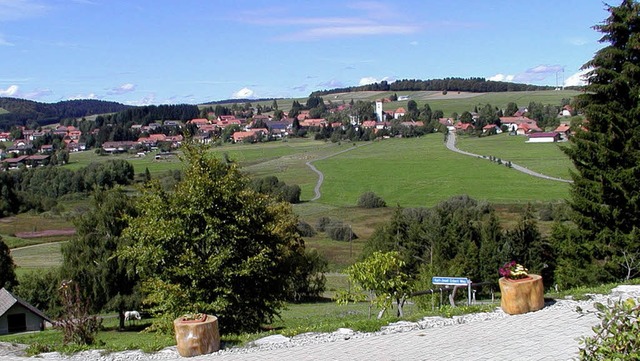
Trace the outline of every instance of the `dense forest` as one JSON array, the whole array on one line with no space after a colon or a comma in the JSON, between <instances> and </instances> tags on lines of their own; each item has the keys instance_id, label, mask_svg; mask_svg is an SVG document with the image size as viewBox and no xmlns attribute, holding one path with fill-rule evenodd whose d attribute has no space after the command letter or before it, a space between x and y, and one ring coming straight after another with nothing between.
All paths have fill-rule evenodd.
<instances>
[{"instance_id":1,"label":"dense forest","mask_svg":"<svg viewBox=\"0 0 640 361\"><path fill-rule=\"evenodd\" d=\"M98 114L119 112L132 107L119 103L92 99L80 100L71 100L54 103L42 103L29 100L5 97L0 97L0 107L9 113L0 114L0 130L8 130L13 126L28 126L33 129L39 126L57 123L64 119L71 118L76 118Z\"/></svg>"},{"instance_id":2,"label":"dense forest","mask_svg":"<svg viewBox=\"0 0 640 361\"><path fill-rule=\"evenodd\" d=\"M313 92L310 96L317 96L341 92L374 91L454 91L477 92L497 92L520 91L551 90L555 88L551 86L541 86L526 84L522 84L507 82L489 81L484 78L457 78L453 77L451 78L424 80L409 79L397 80L391 83L384 81L362 86L331 89Z\"/></svg>"}]
</instances>

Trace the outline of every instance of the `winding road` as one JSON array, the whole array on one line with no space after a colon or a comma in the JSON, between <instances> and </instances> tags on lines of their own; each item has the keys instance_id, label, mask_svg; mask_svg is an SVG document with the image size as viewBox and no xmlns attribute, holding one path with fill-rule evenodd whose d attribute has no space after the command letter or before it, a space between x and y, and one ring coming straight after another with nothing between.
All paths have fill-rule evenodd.
<instances>
[{"instance_id":1,"label":"winding road","mask_svg":"<svg viewBox=\"0 0 640 361\"><path fill-rule=\"evenodd\" d=\"M306 162L307 166L319 176L318 180L314 189L314 197L309 201L314 201L318 200L321 196L320 189L324 180L324 176L322 172L317 169L312 163L316 161L322 160L344 153L356 149L356 148L371 144L370 141L369 143L365 143L355 146L346 149L336 153L310 161Z\"/></svg>"},{"instance_id":2,"label":"winding road","mask_svg":"<svg viewBox=\"0 0 640 361\"><path fill-rule=\"evenodd\" d=\"M550 180L568 183L573 183L573 181L549 176L539 173L533 171L517 164L511 163L511 168L529 175L545 179ZM447 148L455 152L466 155L478 158L489 159L484 156L464 151L456 147L456 135L455 131L453 131L448 133L446 144Z\"/></svg>"}]
</instances>

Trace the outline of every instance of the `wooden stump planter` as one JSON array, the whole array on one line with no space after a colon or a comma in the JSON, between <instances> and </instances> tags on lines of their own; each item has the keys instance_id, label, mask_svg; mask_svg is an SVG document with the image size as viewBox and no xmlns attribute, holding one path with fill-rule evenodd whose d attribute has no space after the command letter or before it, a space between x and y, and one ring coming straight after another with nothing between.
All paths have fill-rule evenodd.
<instances>
[{"instance_id":1,"label":"wooden stump planter","mask_svg":"<svg viewBox=\"0 0 640 361\"><path fill-rule=\"evenodd\" d=\"M218 327L218 321L217 317L210 315L203 315L203 317L194 319L188 319L181 317L174 320L174 328L176 337L178 354L183 357L189 357L212 353L220 350L220 337Z\"/></svg>"},{"instance_id":2,"label":"wooden stump planter","mask_svg":"<svg viewBox=\"0 0 640 361\"><path fill-rule=\"evenodd\" d=\"M544 308L544 289L541 275L530 274L528 278L515 280L507 279L503 277L499 279L499 283L501 294L501 307L505 313L513 315L536 311Z\"/></svg>"}]
</instances>

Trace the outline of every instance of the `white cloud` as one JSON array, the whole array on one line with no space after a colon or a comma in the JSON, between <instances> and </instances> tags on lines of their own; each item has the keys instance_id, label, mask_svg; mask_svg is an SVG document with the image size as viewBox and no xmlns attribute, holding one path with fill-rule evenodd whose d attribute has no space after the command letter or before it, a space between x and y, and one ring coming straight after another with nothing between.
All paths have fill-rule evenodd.
<instances>
[{"instance_id":1,"label":"white cloud","mask_svg":"<svg viewBox=\"0 0 640 361\"><path fill-rule=\"evenodd\" d=\"M564 85L565 87L570 86L582 86L587 85L587 80L586 76L588 72L589 72L594 69L584 69L572 75L565 80Z\"/></svg>"},{"instance_id":2,"label":"white cloud","mask_svg":"<svg viewBox=\"0 0 640 361\"><path fill-rule=\"evenodd\" d=\"M344 86L344 84L340 81L335 79L331 79L331 80L317 84L319 86L330 89L335 88L339 88Z\"/></svg>"},{"instance_id":3,"label":"white cloud","mask_svg":"<svg viewBox=\"0 0 640 361\"><path fill-rule=\"evenodd\" d=\"M0 46L14 46L14 44L5 39L3 35L1 33L0 36Z\"/></svg>"},{"instance_id":4,"label":"white cloud","mask_svg":"<svg viewBox=\"0 0 640 361\"><path fill-rule=\"evenodd\" d=\"M75 100L94 99L99 99L99 97L94 93L91 93L87 94L79 94L71 96L68 97L67 100Z\"/></svg>"},{"instance_id":5,"label":"white cloud","mask_svg":"<svg viewBox=\"0 0 640 361\"><path fill-rule=\"evenodd\" d=\"M130 83L126 83L114 88L107 92L110 95L119 95L131 92L135 90L136 86Z\"/></svg>"},{"instance_id":6,"label":"white cloud","mask_svg":"<svg viewBox=\"0 0 640 361\"><path fill-rule=\"evenodd\" d=\"M16 85L10 85L7 89L3 90L4 89L0 89L0 96L7 96L9 97L14 96L18 94L19 87Z\"/></svg>"},{"instance_id":7,"label":"white cloud","mask_svg":"<svg viewBox=\"0 0 640 361\"><path fill-rule=\"evenodd\" d=\"M515 76L513 75L507 75L500 73L497 74L488 78L487 80L492 81L496 81L503 82L501 81L511 82L514 80Z\"/></svg>"},{"instance_id":8,"label":"white cloud","mask_svg":"<svg viewBox=\"0 0 640 361\"><path fill-rule=\"evenodd\" d=\"M53 94L53 93L54 92L49 89L36 89L36 90L26 93L25 93L20 96L26 99L37 100Z\"/></svg>"},{"instance_id":9,"label":"white cloud","mask_svg":"<svg viewBox=\"0 0 640 361\"><path fill-rule=\"evenodd\" d=\"M31 0L0 0L0 21L13 21L43 15L48 10L47 6Z\"/></svg>"},{"instance_id":10,"label":"white cloud","mask_svg":"<svg viewBox=\"0 0 640 361\"><path fill-rule=\"evenodd\" d=\"M125 101L125 104L129 105L138 106L143 106L155 104L155 100L156 96L154 93L152 93L148 95L139 100L133 100Z\"/></svg>"},{"instance_id":11,"label":"white cloud","mask_svg":"<svg viewBox=\"0 0 640 361\"><path fill-rule=\"evenodd\" d=\"M551 76L564 71L564 67L559 65L540 65L530 68L521 73L517 74L514 79L517 82L522 83L526 83L539 82L544 80Z\"/></svg>"},{"instance_id":12,"label":"white cloud","mask_svg":"<svg viewBox=\"0 0 640 361\"><path fill-rule=\"evenodd\" d=\"M417 41L411 41L409 44L413 46L416 46L420 43Z\"/></svg>"},{"instance_id":13,"label":"white cloud","mask_svg":"<svg viewBox=\"0 0 640 361\"><path fill-rule=\"evenodd\" d=\"M576 37L570 37L572 38L567 38L566 41L570 44L576 46L582 46L588 44L590 41L584 38Z\"/></svg>"},{"instance_id":14,"label":"white cloud","mask_svg":"<svg viewBox=\"0 0 640 361\"><path fill-rule=\"evenodd\" d=\"M329 38L361 36L410 34L416 32L420 29L416 26L406 25L384 25L371 23L371 24L352 26L339 26L317 27L308 29L286 36L281 37L279 40L284 40L299 41Z\"/></svg>"},{"instance_id":15,"label":"white cloud","mask_svg":"<svg viewBox=\"0 0 640 361\"><path fill-rule=\"evenodd\" d=\"M392 82L395 80L389 77L383 77L382 79L378 79L374 77L364 77L362 78L361 78L358 85L360 86L367 85L380 82L383 81Z\"/></svg>"},{"instance_id":16,"label":"white cloud","mask_svg":"<svg viewBox=\"0 0 640 361\"><path fill-rule=\"evenodd\" d=\"M232 97L236 99L243 99L252 98L256 95L254 95L254 91L246 87L244 87L238 91L234 93L233 93Z\"/></svg>"}]
</instances>

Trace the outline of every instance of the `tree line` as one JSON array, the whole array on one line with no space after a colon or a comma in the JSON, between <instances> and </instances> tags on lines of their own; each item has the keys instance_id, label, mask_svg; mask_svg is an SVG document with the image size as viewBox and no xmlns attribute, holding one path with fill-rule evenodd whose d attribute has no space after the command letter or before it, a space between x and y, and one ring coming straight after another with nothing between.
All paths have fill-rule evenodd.
<instances>
[{"instance_id":1,"label":"tree line","mask_svg":"<svg viewBox=\"0 0 640 361\"><path fill-rule=\"evenodd\" d=\"M87 194L96 189L111 188L116 185L128 185L134 180L134 168L129 162L122 160L109 160L101 163L93 163L88 166L74 171L69 169L52 166L29 168L22 168L18 170L0 172L0 218L32 210L39 211L48 211L56 206L59 198L65 195L77 193Z\"/></svg>"},{"instance_id":2,"label":"tree line","mask_svg":"<svg viewBox=\"0 0 640 361\"><path fill-rule=\"evenodd\" d=\"M392 82L384 81L362 86L337 88L312 92L310 96L319 96L342 92L375 91L454 91L477 92L497 92L520 91L551 90L555 88L548 86L543 86L486 80L485 78L477 77L465 78L449 77L451 78L435 79L429 80L407 79L397 80Z\"/></svg>"}]
</instances>

